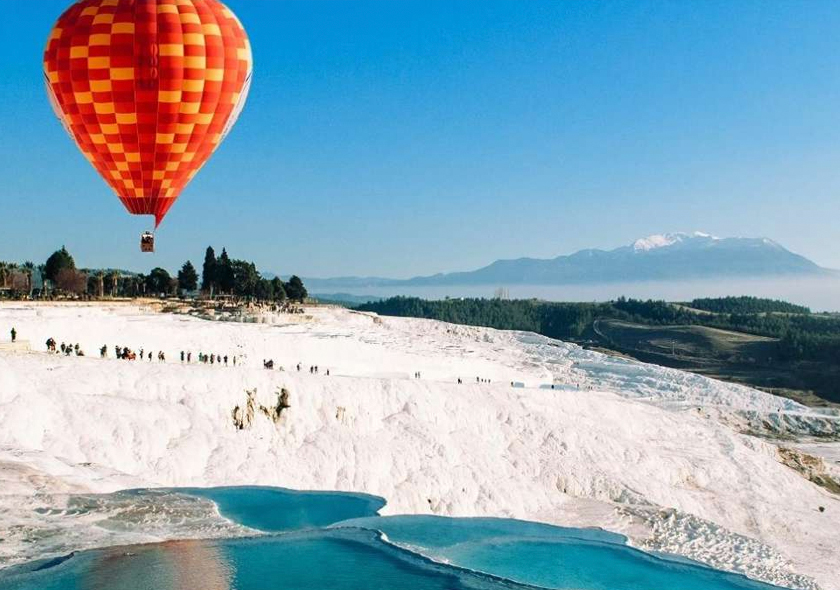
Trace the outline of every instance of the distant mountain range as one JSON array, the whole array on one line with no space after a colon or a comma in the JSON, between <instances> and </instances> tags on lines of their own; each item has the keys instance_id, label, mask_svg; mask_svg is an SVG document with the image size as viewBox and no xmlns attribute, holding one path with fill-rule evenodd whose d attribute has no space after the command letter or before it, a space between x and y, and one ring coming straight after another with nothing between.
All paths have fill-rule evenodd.
<instances>
[{"instance_id":1,"label":"distant mountain range","mask_svg":"<svg viewBox=\"0 0 840 590\"><path fill-rule=\"evenodd\" d=\"M499 260L479 270L422 276L404 280L373 277L341 277L325 279L305 278L309 291L317 292L327 289L404 286L478 285L504 286L509 285L553 285L688 279L767 277L799 275L805 276L836 275L836 271L826 269L766 238L720 238L699 232L655 235L640 239L630 245L607 251L595 249L582 250L573 254L549 259L522 258L511 260Z\"/></svg>"}]
</instances>

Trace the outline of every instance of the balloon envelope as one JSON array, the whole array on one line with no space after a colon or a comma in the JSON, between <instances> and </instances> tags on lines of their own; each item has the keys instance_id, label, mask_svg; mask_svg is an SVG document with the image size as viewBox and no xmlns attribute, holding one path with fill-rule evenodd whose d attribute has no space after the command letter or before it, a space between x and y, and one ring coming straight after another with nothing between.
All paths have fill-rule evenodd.
<instances>
[{"instance_id":1,"label":"balloon envelope","mask_svg":"<svg viewBox=\"0 0 840 590\"><path fill-rule=\"evenodd\" d=\"M233 126L247 98L253 66L250 44L244 28L231 10L217 0L81 0L70 7L59 19L51 33L43 59L48 92L57 114L86 157L114 190L131 214L154 215L157 226L188 183L200 170Z\"/></svg>"}]
</instances>

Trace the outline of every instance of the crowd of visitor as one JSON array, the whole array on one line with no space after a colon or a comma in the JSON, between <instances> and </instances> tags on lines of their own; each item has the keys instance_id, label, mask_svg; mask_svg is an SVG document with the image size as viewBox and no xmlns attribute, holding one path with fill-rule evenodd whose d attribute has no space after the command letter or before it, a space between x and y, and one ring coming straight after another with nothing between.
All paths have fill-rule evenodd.
<instances>
[{"instance_id":1,"label":"crowd of visitor","mask_svg":"<svg viewBox=\"0 0 840 590\"><path fill-rule=\"evenodd\" d=\"M116 345L113 350L117 360L140 361L147 360L151 363L155 357L154 351L146 351L143 347L137 352L127 347ZM239 362L238 356L199 352L196 357L198 364L226 366L237 366ZM63 342L59 345L55 339L51 337L45 342L47 352L69 356L85 357L85 354L78 343L67 344ZM271 306L272 311L278 311L282 313L297 313L300 308L288 304L280 306L276 305ZM181 350L180 355L180 363L185 364L193 364L193 352ZM268 370L275 370L275 364L273 359L263 359L263 367ZM491 379L478 376L474 379L477 384L492 384ZM320 367L316 365L309 365L309 372L312 376L320 374ZM103 345L100 349L100 358L104 359L108 358L108 345ZM163 351L158 351L156 356L158 363L166 363L166 356ZM17 329L11 328L11 340L13 344L17 339ZM298 362L295 368L297 372L303 372L303 365ZM421 372L417 371L412 376L416 379L421 379ZM457 384L464 384L463 378L457 377ZM326 368L324 374L330 377L330 370ZM580 389L580 384L575 382L576 389ZM516 387L515 383L511 381L511 387ZM551 389L555 389L555 385L551 384ZM279 371L285 370L281 365Z\"/></svg>"},{"instance_id":2,"label":"crowd of visitor","mask_svg":"<svg viewBox=\"0 0 840 590\"><path fill-rule=\"evenodd\" d=\"M49 338L46 342L47 351L55 354L59 354L67 356L76 356L81 357L86 356L78 343L74 344L66 344L63 342L58 346L54 338Z\"/></svg>"}]
</instances>

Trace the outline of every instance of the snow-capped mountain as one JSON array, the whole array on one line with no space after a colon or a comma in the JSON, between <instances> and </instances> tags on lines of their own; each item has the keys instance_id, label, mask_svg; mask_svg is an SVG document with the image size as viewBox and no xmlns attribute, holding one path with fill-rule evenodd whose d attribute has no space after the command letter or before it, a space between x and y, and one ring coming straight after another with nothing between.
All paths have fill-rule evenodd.
<instances>
[{"instance_id":1,"label":"snow-capped mountain","mask_svg":"<svg viewBox=\"0 0 840 590\"><path fill-rule=\"evenodd\" d=\"M692 234L679 233L665 234L657 234L636 240L633 245L634 250L639 251L649 251L658 248L666 247L685 242L686 240L699 239L720 240L718 238L702 232L695 232Z\"/></svg>"},{"instance_id":2,"label":"snow-capped mountain","mask_svg":"<svg viewBox=\"0 0 840 590\"><path fill-rule=\"evenodd\" d=\"M307 279L307 286L316 289L348 287L414 285L511 285L515 284L550 285L737 277L766 277L800 275L820 276L834 273L766 238L722 238L700 232L658 234L639 239L629 245L610 250L589 249L551 259L524 258L498 261L475 271L450 273L402 280L367 278Z\"/></svg>"}]
</instances>

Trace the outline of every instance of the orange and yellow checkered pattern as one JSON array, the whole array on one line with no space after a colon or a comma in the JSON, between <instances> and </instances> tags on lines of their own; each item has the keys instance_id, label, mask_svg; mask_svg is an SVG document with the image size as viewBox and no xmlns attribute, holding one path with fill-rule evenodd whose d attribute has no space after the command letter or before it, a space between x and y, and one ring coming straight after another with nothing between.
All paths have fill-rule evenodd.
<instances>
[{"instance_id":1,"label":"orange and yellow checkered pattern","mask_svg":"<svg viewBox=\"0 0 840 590\"><path fill-rule=\"evenodd\" d=\"M49 38L44 58L46 81L57 113L85 156L113 188L130 213L154 215L158 225L186 185L204 165L235 122L245 102L251 79L253 62L248 36L236 16L218 0L79 0L60 17Z\"/></svg>"}]
</instances>

